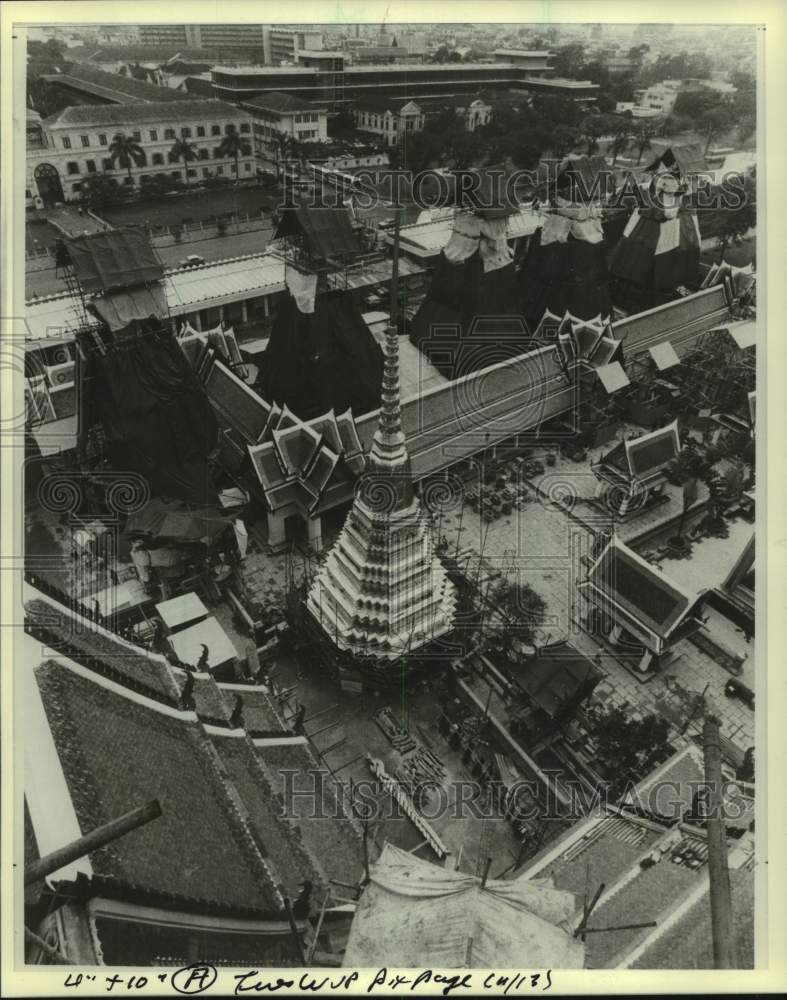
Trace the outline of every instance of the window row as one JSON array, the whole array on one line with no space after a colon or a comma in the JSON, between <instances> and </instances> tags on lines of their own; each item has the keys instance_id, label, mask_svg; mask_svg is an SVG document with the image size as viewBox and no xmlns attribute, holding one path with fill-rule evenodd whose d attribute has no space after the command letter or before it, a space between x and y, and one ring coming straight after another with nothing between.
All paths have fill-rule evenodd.
<instances>
[{"instance_id":1,"label":"window row","mask_svg":"<svg viewBox=\"0 0 787 1000\"><path fill-rule=\"evenodd\" d=\"M191 138L195 136L202 139L208 135L207 126L197 126L193 129L187 126L180 128L179 133L181 138ZM108 146L116 133L111 136L107 133L98 133L98 146ZM173 128L165 128L162 133L164 140L175 140L177 136L177 130ZM159 129L151 129L147 131L148 140L152 142L159 141ZM222 126L215 124L210 127L210 136L222 136ZM249 122L240 122L239 133L248 134L252 130ZM72 137L64 135L61 139L63 148L72 149ZM85 134L79 136L82 147L87 148L91 146L90 136ZM138 143L142 141L142 134L139 130L135 130L130 133L131 138ZM223 134L229 134L237 128L233 123L224 125Z\"/></svg>"},{"instance_id":2,"label":"window row","mask_svg":"<svg viewBox=\"0 0 787 1000\"><path fill-rule=\"evenodd\" d=\"M221 160L234 159L221 152L220 147L216 147L212 152L207 149L199 149L194 159L201 161L215 159ZM151 154L150 161L152 165L162 165L166 163L173 164L183 162L181 158L170 152L166 154L160 153ZM101 167L104 171L119 170L126 170L127 167L107 157L101 160ZM73 175L81 173L78 161L69 161L66 165L66 174ZM95 160L89 159L84 161L86 173L95 173L97 168ZM143 150L139 162L132 163L132 168L147 167L148 159Z\"/></svg>"},{"instance_id":3,"label":"window row","mask_svg":"<svg viewBox=\"0 0 787 1000\"><path fill-rule=\"evenodd\" d=\"M168 172L159 172L155 174L140 175L140 184L144 186L154 177L169 176L173 179L182 179L182 169ZM205 167L201 169L201 177L225 176L225 169L221 164L212 169ZM198 177L198 171L190 167L187 172L188 179L192 179ZM133 180L127 176L118 181L125 186L133 185ZM252 164L245 163L241 172L249 174L252 170ZM72 186L72 191L77 192L82 189L82 182L75 182ZM233 164L227 169L230 174L235 174L235 165Z\"/></svg>"}]
</instances>

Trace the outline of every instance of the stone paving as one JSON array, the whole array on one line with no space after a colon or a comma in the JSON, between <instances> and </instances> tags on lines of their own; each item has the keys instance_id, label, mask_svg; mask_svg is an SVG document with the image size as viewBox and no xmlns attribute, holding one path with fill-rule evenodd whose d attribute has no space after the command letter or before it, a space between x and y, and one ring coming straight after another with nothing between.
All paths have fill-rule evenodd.
<instances>
[{"instance_id":1,"label":"stone paving","mask_svg":"<svg viewBox=\"0 0 787 1000\"><path fill-rule=\"evenodd\" d=\"M707 695L721 716L722 733L744 749L754 741L754 714L745 704L724 696L724 686L731 675L720 665L686 639L676 646L676 659L648 681L638 680L607 647L582 629L583 609L577 606L575 582L585 574L590 563L593 533L544 496L511 513L487 523L466 504L445 513L434 522L446 539L450 556L459 552L459 562L470 577L477 574L482 587L493 575L502 574L531 585L547 602L547 618L538 636L539 642L567 639L592 658L600 654L605 680L596 690L596 696L609 704L630 706L633 712L646 713L654 711L668 718L677 733L683 729L707 683ZM747 657L743 680L751 686L753 678L753 645L747 647L741 633L727 623L723 638L725 644ZM696 719L690 729L699 729Z\"/></svg>"}]
</instances>

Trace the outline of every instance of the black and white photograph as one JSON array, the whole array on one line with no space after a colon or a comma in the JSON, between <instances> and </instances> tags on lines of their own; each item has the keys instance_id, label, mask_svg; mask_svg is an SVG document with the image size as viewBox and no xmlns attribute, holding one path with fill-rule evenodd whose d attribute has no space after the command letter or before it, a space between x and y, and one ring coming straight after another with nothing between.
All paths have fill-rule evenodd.
<instances>
[{"instance_id":1,"label":"black and white photograph","mask_svg":"<svg viewBox=\"0 0 787 1000\"><path fill-rule=\"evenodd\" d=\"M764 306L766 133L763 105L766 30L756 11L704 3L694 20L656 21L658 4L574 4L571 21L555 5L505 5L506 21L465 4L369 4L353 5L90 4L11 4L5 155L14 160L2 227L9 296L3 311L4 449L17 478L4 481L4 561L12 594L4 608L4 773L14 778L3 805L11 964L31 995L50 995L339 993L518 996L593 984L597 974L655 974L725 970L725 977L784 969L764 871L784 835L765 837L783 758L767 750L782 723L784 651L766 656L765 606L770 560L765 509L766 339L783 338L777 312ZM782 627L783 603L769 606L768 628Z\"/></svg>"}]
</instances>

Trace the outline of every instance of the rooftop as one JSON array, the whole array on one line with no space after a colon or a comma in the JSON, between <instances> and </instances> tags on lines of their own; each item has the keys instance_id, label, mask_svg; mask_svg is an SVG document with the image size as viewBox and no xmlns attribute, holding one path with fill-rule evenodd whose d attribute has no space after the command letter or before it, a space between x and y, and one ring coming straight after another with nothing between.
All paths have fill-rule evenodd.
<instances>
[{"instance_id":1,"label":"rooftop","mask_svg":"<svg viewBox=\"0 0 787 1000\"><path fill-rule=\"evenodd\" d=\"M199 120L247 118L246 113L225 102L211 99L199 99L179 94L180 99L176 110L170 100L164 100L114 105L80 105L67 107L46 119L44 123L47 127L80 125L93 126L118 126L154 122L173 122L182 123L192 119ZM166 93L165 88L154 88L161 93Z\"/></svg>"},{"instance_id":2,"label":"rooftop","mask_svg":"<svg viewBox=\"0 0 787 1000\"><path fill-rule=\"evenodd\" d=\"M179 102L184 100L184 95L174 90L153 85L130 77L104 71L85 63L73 63L66 66L64 72L44 75L43 79L50 83L60 84L87 91L116 103L151 102Z\"/></svg>"},{"instance_id":3,"label":"rooftop","mask_svg":"<svg viewBox=\"0 0 787 1000\"><path fill-rule=\"evenodd\" d=\"M244 102L244 108L253 109L271 110L281 112L313 111L321 108L319 103L306 100L286 93L275 91L271 91Z\"/></svg>"}]
</instances>

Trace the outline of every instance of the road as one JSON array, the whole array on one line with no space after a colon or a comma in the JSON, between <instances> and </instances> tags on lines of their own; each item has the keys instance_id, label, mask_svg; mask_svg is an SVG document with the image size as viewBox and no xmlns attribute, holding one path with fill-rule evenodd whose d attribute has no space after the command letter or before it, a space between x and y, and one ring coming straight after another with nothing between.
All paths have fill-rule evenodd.
<instances>
[{"instance_id":1,"label":"road","mask_svg":"<svg viewBox=\"0 0 787 1000\"><path fill-rule=\"evenodd\" d=\"M207 261L211 261L263 251L271 239L273 229L269 228L238 234L230 233L221 237L213 235L201 240L192 240L167 247L157 248L157 253L165 268L172 268L189 255L194 254L201 256ZM26 297L28 301L34 294L39 297L66 291L66 285L61 276L56 276L54 267L26 273Z\"/></svg>"}]
</instances>

